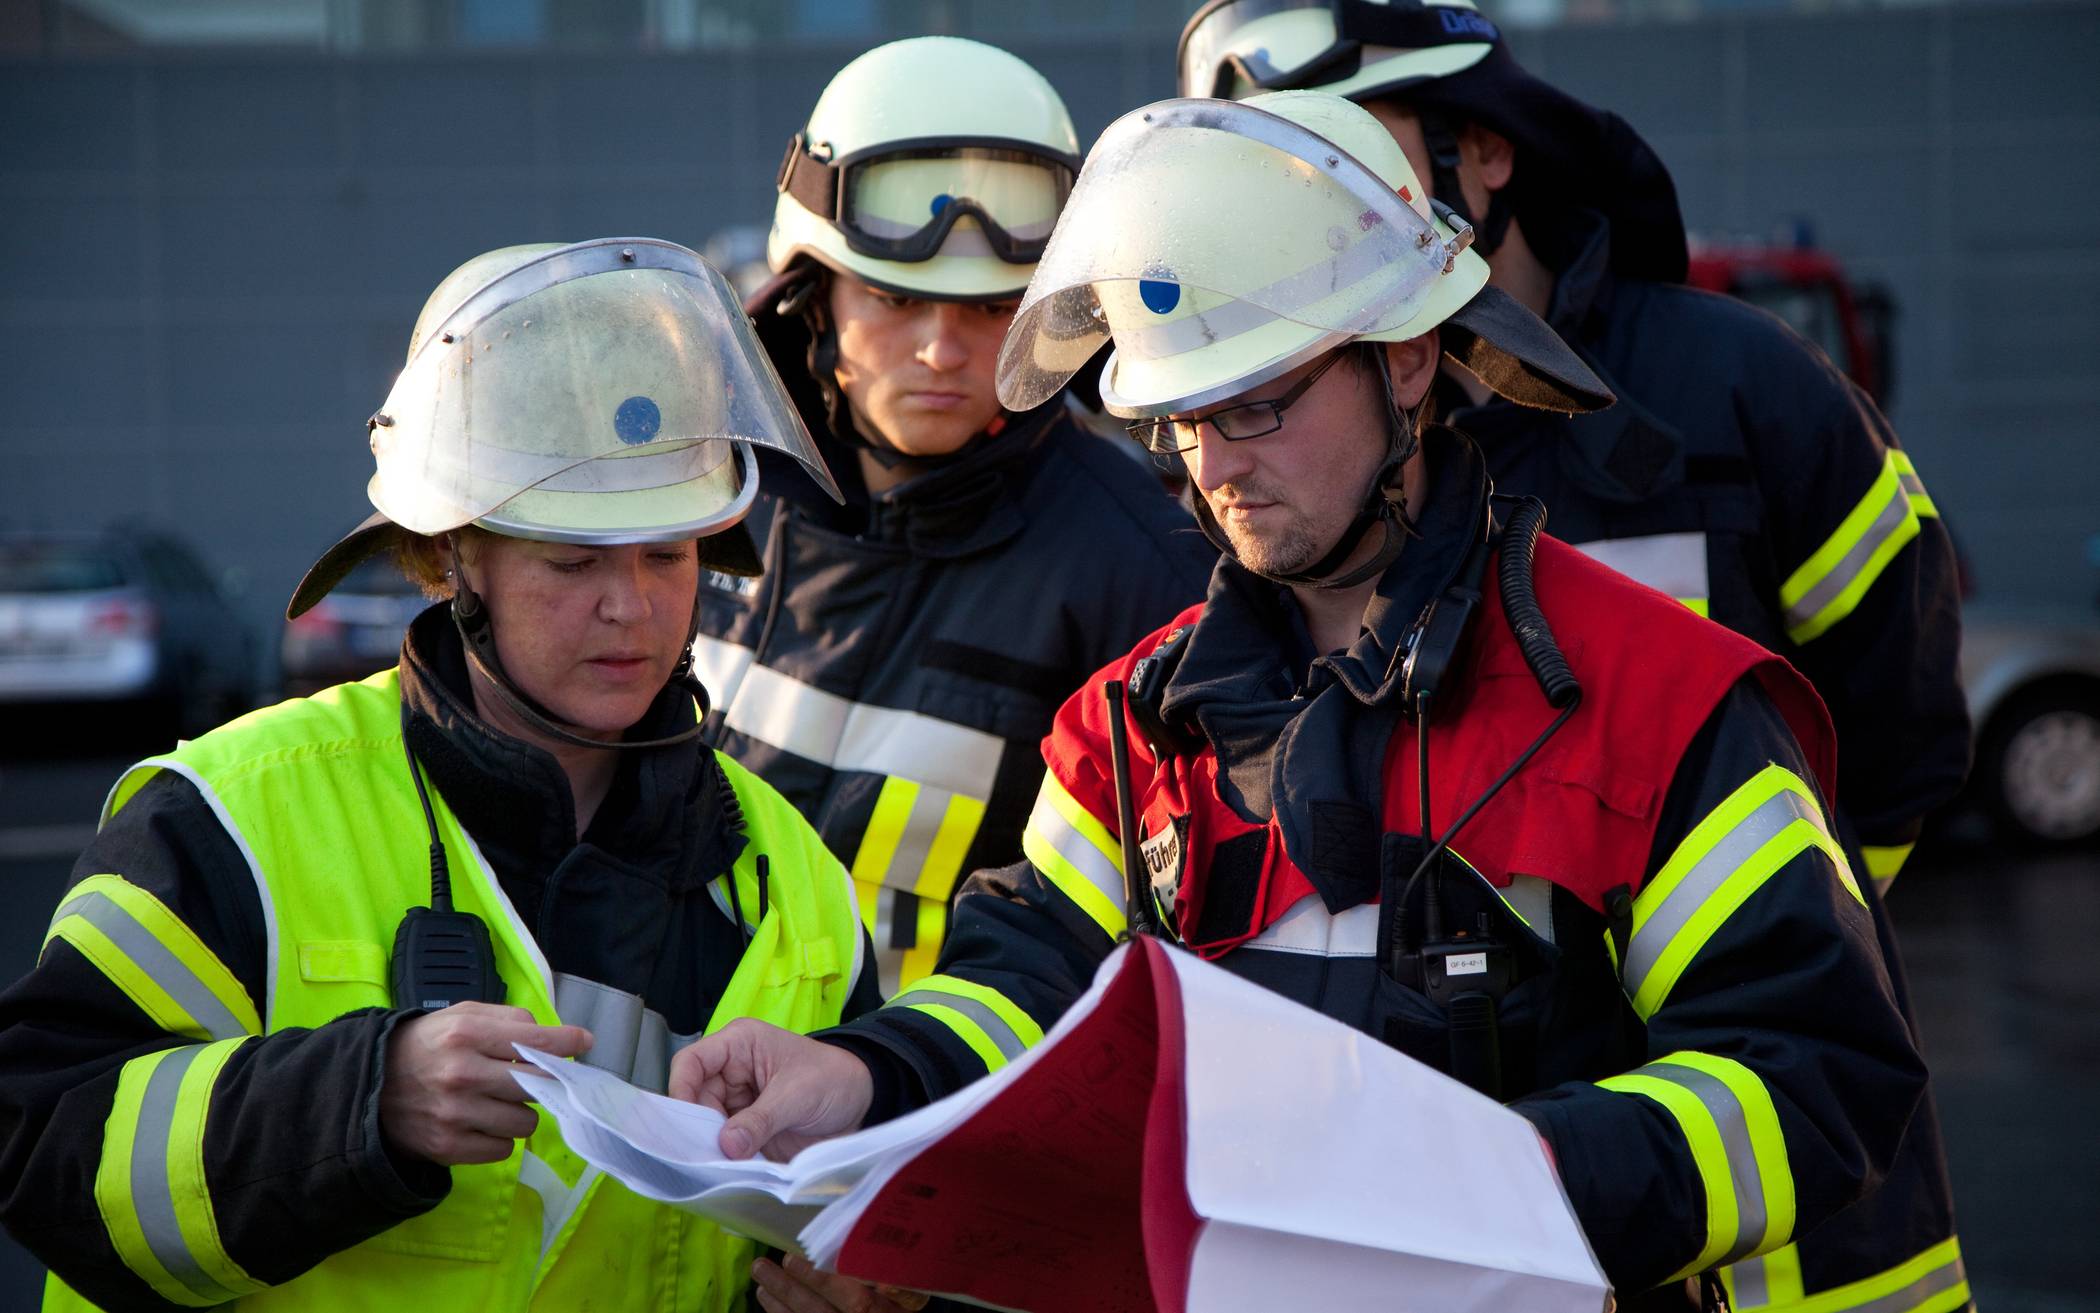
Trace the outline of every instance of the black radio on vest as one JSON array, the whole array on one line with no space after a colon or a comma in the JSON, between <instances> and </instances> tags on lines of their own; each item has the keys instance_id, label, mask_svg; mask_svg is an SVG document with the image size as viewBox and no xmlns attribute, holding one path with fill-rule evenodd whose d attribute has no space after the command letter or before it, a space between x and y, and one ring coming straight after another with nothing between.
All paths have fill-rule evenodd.
<instances>
[{"instance_id":1,"label":"black radio on vest","mask_svg":"<svg viewBox=\"0 0 2100 1313\"><path fill-rule=\"evenodd\" d=\"M435 1011L459 1002L475 1001L499 1003L505 999L505 985L498 973L488 927L477 915L453 909L447 861L421 771L407 742L404 712L404 750L426 821L429 840L431 906L409 908L397 931L390 964L390 989L395 1007Z\"/></svg>"}]
</instances>

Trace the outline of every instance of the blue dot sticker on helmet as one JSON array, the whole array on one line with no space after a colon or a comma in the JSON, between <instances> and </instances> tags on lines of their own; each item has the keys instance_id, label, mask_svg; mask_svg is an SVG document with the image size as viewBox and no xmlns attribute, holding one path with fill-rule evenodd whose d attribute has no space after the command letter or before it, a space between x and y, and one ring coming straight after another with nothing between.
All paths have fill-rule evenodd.
<instances>
[{"instance_id":1,"label":"blue dot sticker on helmet","mask_svg":"<svg viewBox=\"0 0 2100 1313\"><path fill-rule=\"evenodd\" d=\"M1170 313L1178 303L1181 289L1176 282L1143 278L1139 282L1139 294L1144 305L1154 313L1164 315Z\"/></svg>"},{"instance_id":2,"label":"blue dot sticker on helmet","mask_svg":"<svg viewBox=\"0 0 2100 1313\"><path fill-rule=\"evenodd\" d=\"M935 196L930 203L930 214L934 217L939 217L952 201L953 197L946 193L942 193Z\"/></svg>"},{"instance_id":3,"label":"blue dot sticker on helmet","mask_svg":"<svg viewBox=\"0 0 2100 1313\"><path fill-rule=\"evenodd\" d=\"M661 427L662 419L659 407L650 397L638 395L628 398L619 405L613 418L615 432L622 442L631 445L645 444L656 436Z\"/></svg>"}]
</instances>

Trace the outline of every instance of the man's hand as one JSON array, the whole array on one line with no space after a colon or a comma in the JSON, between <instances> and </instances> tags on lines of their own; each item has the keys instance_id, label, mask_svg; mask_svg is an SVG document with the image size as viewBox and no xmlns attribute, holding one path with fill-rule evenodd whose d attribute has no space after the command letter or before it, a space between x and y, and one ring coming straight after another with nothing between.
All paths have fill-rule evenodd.
<instances>
[{"instance_id":1,"label":"man's hand","mask_svg":"<svg viewBox=\"0 0 2100 1313\"><path fill-rule=\"evenodd\" d=\"M389 1037L379 1104L382 1133L396 1149L443 1165L490 1163L509 1157L513 1141L532 1134L539 1117L511 1075L517 1064L514 1042L568 1058L587 1052L594 1041L588 1031L576 1026L540 1026L526 1009L468 1001L399 1023Z\"/></svg>"},{"instance_id":2,"label":"man's hand","mask_svg":"<svg viewBox=\"0 0 2100 1313\"><path fill-rule=\"evenodd\" d=\"M790 1254L778 1265L761 1258L752 1267L759 1305L769 1313L916 1313L930 1303L929 1295L885 1286L872 1286L854 1279L819 1271L805 1259Z\"/></svg>"},{"instance_id":3,"label":"man's hand","mask_svg":"<svg viewBox=\"0 0 2100 1313\"><path fill-rule=\"evenodd\" d=\"M711 1107L729 1118L720 1138L720 1150L730 1158L746 1158L761 1150L769 1157L783 1161L811 1143L858 1129L873 1099L873 1080L866 1065L846 1050L749 1018L741 1019L681 1050L673 1059L669 1082L670 1096Z\"/></svg>"}]
</instances>

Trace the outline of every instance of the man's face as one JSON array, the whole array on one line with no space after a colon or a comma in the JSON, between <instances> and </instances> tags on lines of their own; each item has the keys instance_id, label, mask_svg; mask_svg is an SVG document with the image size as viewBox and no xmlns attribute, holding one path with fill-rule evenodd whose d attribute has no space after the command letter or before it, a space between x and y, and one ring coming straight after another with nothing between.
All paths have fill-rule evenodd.
<instances>
[{"instance_id":1,"label":"man's face","mask_svg":"<svg viewBox=\"0 0 2100 1313\"><path fill-rule=\"evenodd\" d=\"M1313 384L1282 414L1282 427L1269 434L1228 442L1204 418L1225 406L1278 397L1327 359L1322 357L1227 403L1194 412L1196 446L1185 454L1189 475L1244 565L1267 574L1289 574L1309 568L1333 548L1354 519L1387 446L1387 420L1380 382L1352 347L1346 357Z\"/></svg>"},{"instance_id":2,"label":"man's face","mask_svg":"<svg viewBox=\"0 0 2100 1313\"><path fill-rule=\"evenodd\" d=\"M861 432L910 457L951 454L987 428L1001 412L994 385L998 352L1018 302L978 303L940 302L894 296L839 274L830 279L829 306L839 345L835 376Z\"/></svg>"},{"instance_id":3,"label":"man's face","mask_svg":"<svg viewBox=\"0 0 2100 1313\"><path fill-rule=\"evenodd\" d=\"M470 579L489 607L498 658L517 687L566 722L611 739L638 721L667 682L683 651L695 603L698 575L697 557L691 540L639 545L579 546L489 536L467 567Z\"/></svg>"}]
</instances>

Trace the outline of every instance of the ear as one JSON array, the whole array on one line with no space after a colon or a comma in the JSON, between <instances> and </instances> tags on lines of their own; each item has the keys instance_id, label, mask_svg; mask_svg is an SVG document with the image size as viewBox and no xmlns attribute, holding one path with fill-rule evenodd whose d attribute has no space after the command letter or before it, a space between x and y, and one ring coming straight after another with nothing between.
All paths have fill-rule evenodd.
<instances>
[{"instance_id":1,"label":"ear","mask_svg":"<svg viewBox=\"0 0 2100 1313\"><path fill-rule=\"evenodd\" d=\"M1493 130L1472 122L1463 125L1460 134L1461 159L1470 163L1489 193L1500 191L1509 184L1514 170L1514 147L1509 140Z\"/></svg>"},{"instance_id":2,"label":"ear","mask_svg":"<svg viewBox=\"0 0 2100 1313\"><path fill-rule=\"evenodd\" d=\"M1434 329L1411 339L1384 344L1394 391L1394 399L1401 407L1411 409L1419 405L1426 396L1438 370L1441 352L1439 334Z\"/></svg>"}]
</instances>

